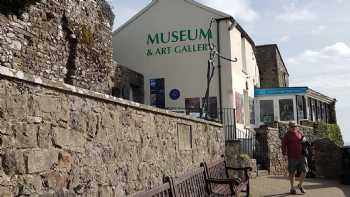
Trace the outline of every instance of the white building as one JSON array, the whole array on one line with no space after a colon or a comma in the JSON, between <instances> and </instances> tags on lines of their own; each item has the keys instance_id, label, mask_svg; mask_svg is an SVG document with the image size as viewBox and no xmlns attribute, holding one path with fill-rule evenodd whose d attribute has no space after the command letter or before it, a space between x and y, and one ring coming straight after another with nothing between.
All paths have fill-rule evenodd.
<instances>
[{"instance_id":1,"label":"white building","mask_svg":"<svg viewBox=\"0 0 350 197\"><path fill-rule=\"evenodd\" d=\"M255 87L259 87L259 74L254 51L255 45L253 41L240 25L229 15L203 5L192 0L153 0L150 4L113 33L113 45L114 49L113 58L119 63L144 75L145 103L159 107L179 109L190 108L192 113L202 106L207 84L207 63L209 56L208 38L217 46L217 50L225 57L232 59L237 58L237 63L215 58L215 73L210 88L210 106L212 117L217 112L228 118L233 118L233 114L227 114L230 109L236 109L236 125L232 122L224 123L229 127L235 126L240 131L255 125L253 101ZM215 19L211 33L208 29L211 19Z\"/></svg>"}]
</instances>

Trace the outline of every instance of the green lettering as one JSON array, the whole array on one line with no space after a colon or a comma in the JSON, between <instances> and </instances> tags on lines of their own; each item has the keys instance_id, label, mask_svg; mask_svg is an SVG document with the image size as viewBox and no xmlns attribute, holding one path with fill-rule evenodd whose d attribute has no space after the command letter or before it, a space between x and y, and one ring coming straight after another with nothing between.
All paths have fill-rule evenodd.
<instances>
[{"instance_id":1,"label":"green lettering","mask_svg":"<svg viewBox=\"0 0 350 197\"><path fill-rule=\"evenodd\" d=\"M147 43L148 46L150 43L153 45L156 43L157 44L159 44L159 37L157 32L154 36L153 38L151 34L148 34Z\"/></svg>"},{"instance_id":2,"label":"green lettering","mask_svg":"<svg viewBox=\"0 0 350 197\"><path fill-rule=\"evenodd\" d=\"M212 32L210 31L211 30L205 31L202 29L200 29L200 35L199 39L209 39L207 38L212 39Z\"/></svg>"},{"instance_id":3,"label":"green lettering","mask_svg":"<svg viewBox=\"0 0 350 197\"><path fill-rule=\"evenodd\" d=\"M192 41L197 39L198 37L198 29L196 29L195 32L195 36L193 37L191 37L191 30L188 30L188 39Z\"/></svg>"},{"instance_id":4,"label":"green lettering","mask_svg":"<svg viewBox=\"0 0 350 197\"><path fill-rule=\"evenodd\" d=\"M165 33L161 33L161 41L164 45L165 44L169 43L170 39L170 32L168 32L167 35L167 39L163 38L165 37Z\"/></svg>"},{"instance_id":5,"label":"green lettering","mask_svg":"<svg viewBox=\"0 0 350 197\"><path fill-rule=\"evenodd\" d=\"M176 46L175 49L175 53L180 53L181 51L181 46Z\"/></svg>"},{"instance_id":6,"label":"green lettering","mask_svg":"<svg viewBox=\"0 0 350 197\"><path fill-rule=\"evenodd\" d=\"M179 32L177 31L173 31L172 34L172 40L170 41L174 42L178 42L179 40Z\"/></svg>"},{"instance_id":7,"label":"green lettering","mask_svg":"<svg viewBox=\"0 0 350 197\"><path fill-rule=\"evenodd\" d=\"M158 47L155 54L157 55L161 55L161 49L159 48Z\"/></svg>"},{"instance_id":8,"label":"green lettering","mask_svg":"<svg viewBox=\"0 0 350 197\"><path fill-rule=\"evenodd\" d=\"M180 41L186 41L187 37L186 39L186 30L181 30L180 33Z\"/></svg>"}]
</instances>

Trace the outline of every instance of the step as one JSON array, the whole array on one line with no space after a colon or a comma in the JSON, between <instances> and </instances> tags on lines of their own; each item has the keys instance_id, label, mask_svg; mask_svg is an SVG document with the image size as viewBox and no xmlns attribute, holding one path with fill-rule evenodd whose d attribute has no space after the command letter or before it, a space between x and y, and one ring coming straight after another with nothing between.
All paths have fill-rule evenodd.
<instances>
[{"instance_id":1,"label":"step","mask_svg":"<svg viewBox=\"0 0 350 197\"><path fill-rule=\"evenodd\" d=\"M259 177L266 176L270 175L269 174L268 170L258 170L257 175Z\"/></svg>"}]
</instances>

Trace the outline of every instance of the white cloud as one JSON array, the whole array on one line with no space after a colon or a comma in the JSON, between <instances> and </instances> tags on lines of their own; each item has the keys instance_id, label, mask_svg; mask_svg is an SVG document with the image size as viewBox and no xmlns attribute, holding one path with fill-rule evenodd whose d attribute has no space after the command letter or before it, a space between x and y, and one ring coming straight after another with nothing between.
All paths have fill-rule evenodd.
<instances>
[{"instance_id":1,"label":"white cloud","mask_svg":"<svg viewBox=\"0 0 350 197\"><path fill-rule=\"evenodd\" d=\"M317 50L306 50L300 54L294 57L289 58L286 60L290 75L291 86L308 86L326 95L337 99L337 112L338 122L343 130L343 136L346 141L350 142L350 133L344 132L350 129L348 122L350 107L348 100L350 93L348 90L350 89L350 46L343 42L338 42L336 43Z\"/></svg>"},{"instance_id":2,"label":"white cloud","mask_svg":"<svg viewBox=\"0 0 350 197\"><path fill-rule=\"evenodd\" d=\"M343 87L345 86L350 88L350 47L346 43L342 42L338 42L332 45L324 47L318 50L306 50L302 53L294 57L288 58L287 62L289 69L292 74L291 81L296 85L309 85L314 87L323 88L328 88Z\"/></svg>"},{"instance_id":3,"label":"white cloud","mask_svg":"<svg viewBox=\"0 0 350 197\"><path fill-rule=\"evenodd\" d=\"M278 43L288 42L290 40L290 36L288 35L284 35L279 39Z\"/></svg>"},{"instance_id":4,"label":"white cloud","mask_svg":"<svg viewBox=\"0 0 350 197\"><path fill-rule=\"evenodd\" d=\"M322 33L325 29L326 30L327 27L323 25L320 25L318 26L314 29L313 29L311 33L315 35L318 34Z\"/></svg>"},{"instance_id":5,"label":"white cloud","mask_svg":"<svg viewBox=\"0 0 350 197\"><path fill-rule=\"evenodd\" d=\"M300 8L296 6L296 1L291 1L290 3L283 7L282 11L283 12L275 17L278 20L285 22L291 23L296 22L311 21L317 18L315 14L312 11L305 7L304 8Z\"/></svg>"},{"instance_id":6,"label":"white cloud","mask_svg":"<svg viewBox=\"0 0 350 197\"><path fill-rule=\"evenodd\" d=\"M251 22L255 21L258 17L258 13L252 8L250 4L250 0L196 0L199 2L204 4L208 6L229 14L242 20L246 22Z\"/></svg>"}]
</instances>

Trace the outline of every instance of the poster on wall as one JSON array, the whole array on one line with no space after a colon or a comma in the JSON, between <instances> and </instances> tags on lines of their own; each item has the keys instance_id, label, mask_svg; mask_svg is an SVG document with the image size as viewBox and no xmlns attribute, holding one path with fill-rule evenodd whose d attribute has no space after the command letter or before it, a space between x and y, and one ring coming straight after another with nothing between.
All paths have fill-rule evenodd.
<instances>
[{"instance_id":1,"label":"poster on wall","mask_svg":"<svg viewBox=\"0 0 350 197\"><path fill-rule=\"evenodd\" d=\"M217 101L217 97L210 97L208 98L209 102L208 100L209 104L208 102L209 113L209 117L213 119L217 119L218 117L218 112ZM204 103L205 102L205 98L202 98L202 102Z\"/></svg>"},{"instance_id":2,"label":"poster on wall","mask_svg":"<svg viewBox=\"0 0 350 197\"><path fill-rule=\"evenodd\" d=\"M241 97L239 93L237 92L235 92L235 98L236 114L236 121L237 123L241 123Z\"/></svg>"},{"instance_id":3,"label":"poster on wall","mask_svg":"<svg viewBox=\"0 0 350 197\"><path fill-rule=\"evenodd\" d=\"M200 98L198 97L194 97L196 98L185 98L185 104L186 112L187 114L192 113L197 113L199 114L201 112L200 107Z\"/></svg>"},{"instance_id":4,"label":"poster on wall","mask_svg":"<svg viewBox=\"0 0 350 197\"><path fill-rule=\"evenodd\" d=\"M164 79L162 78L158 79L151 79L150 82L150 102L151 106L157 107L160 108L165 108L165 90Z\"/></svg>"}]
</instances>

